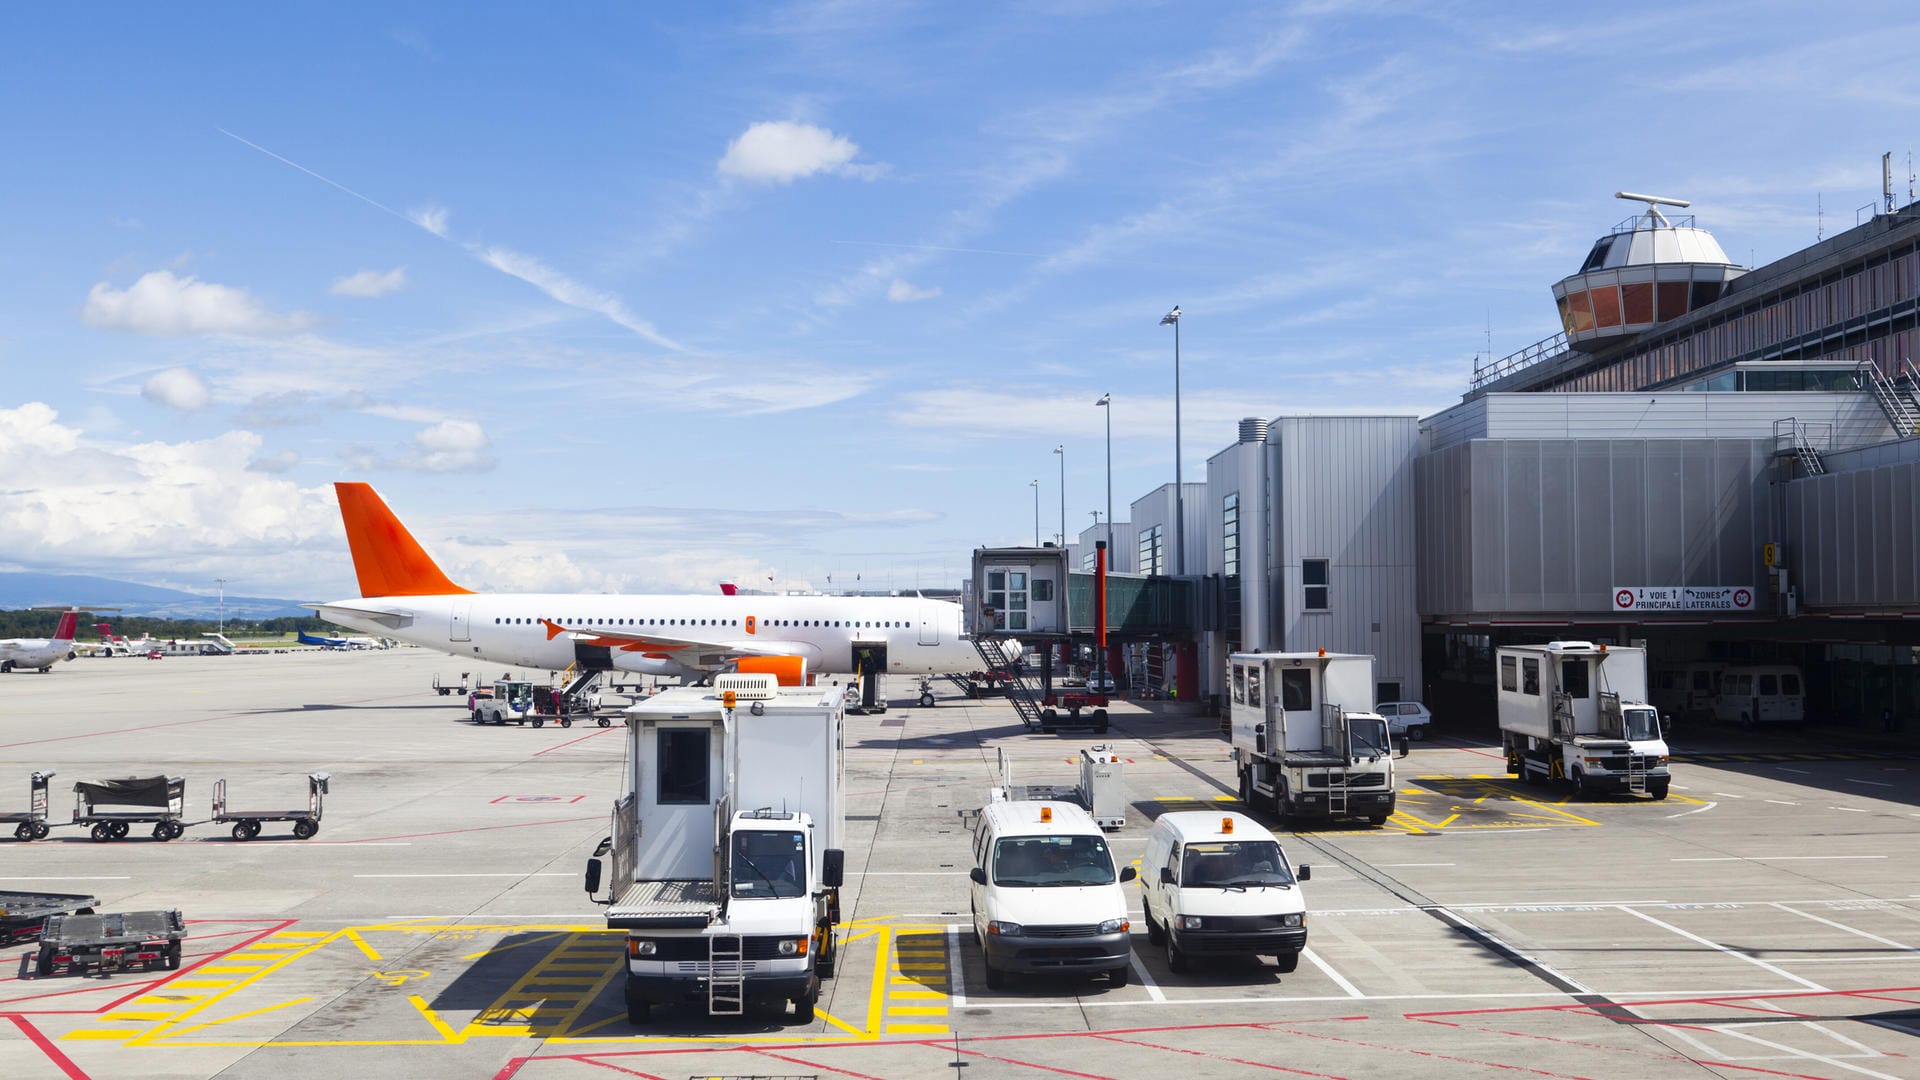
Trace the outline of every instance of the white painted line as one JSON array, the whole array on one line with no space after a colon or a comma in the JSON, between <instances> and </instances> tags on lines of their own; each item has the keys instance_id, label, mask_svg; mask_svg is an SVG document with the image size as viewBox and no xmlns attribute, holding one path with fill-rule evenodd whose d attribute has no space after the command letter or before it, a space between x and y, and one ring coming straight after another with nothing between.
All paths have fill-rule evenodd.
<instances>
[{"instance_id":1,"label":"white painted line","mask_svg":"<svg viewBox=\"0 0 1920 1080\"><path fill-rule=\"evenodd\" d=\"M1130 950L1129 961L1132 972L1143 988L1147 990L1151 1000L1156 1003L1165 1003L1167 999L1164 993L1147 971L1137 951Z\"/></svg>"},{"instance_id":2,"label":"white painted line","mask_svg":"<svg viewBox=\"0 0 1920 1080\"><path fill-rule=\"evenodd\" d=\"M1873 934L1855 927L1798 910L1781 903L1772 903L1770 906L1888 946L1909 953L1920 954L1920 949L1892 939Z\"/></svg>"},{"instance_id":3,"label":"white painted line","mask_svg":"<svg viewBox=\"0 0 1920 1080\"><path fill-rule=\"evenodd\" d=\"M533 873L400 873L378 874L354 874L354 878L371 879L409 879L422 878L426 879L445 878L511 878L548 877L574 877L579 876L571 872L535 872Z\"/></svg>"},{"instance_id":4,"label":"white painted line","mask_svg":"<svg viewBox=\"0 0 1920 1080\"><path fill-rule=\"evenodd\" d=\"M1743 798L1743 796L1730 793L1718 792L1714 792L1714 795L1725 798Z\"/></svg>"},{"instance_id":5,"label":"white painted line","mask_svg":"<svg viewBox=\"0 0 1920 1080\"><path fill-rule=\"evenodd\" d=\"M1708 801L1705 805L1692 810L1665 816L1669 819L1671 819L1707 811L1716 807L1717 803Z\"/></svg>"},{"instance_id":6,"label":"white painted line","mask_svg":"<svg viewBox=\"0 0 1920 1080\"><path fill-rule=\"evenodd\" d=\"M1838 811L1864 813L1869 813L1870 811L1862 808L1844 807L1837 806L1835 807L1829 807L1829 809Z\"/></svg>"},{"instance_id":7,"label":"white painted line","mask_svg":"<svg viewBox=\"0 0 1920 1080\"><path fill-rule=\"evenodd\" d=\"M1792 1059L1801 1059L1819 1062L1830 1067L1842 1069L1879 1080L1901 1080L1897 1076L1850 1064L1844 1061L1749 1034L1742 1028L1748 1025L1736 1025L1726 1024L1711 1026L1716 1032L1778 1051ZM1817 1025L1807 1025L1828 1035L1834 1034Z\"/></svg>"},{"instance_id":8,"label":"white painted line","mask_svg":"<svg viewBox=\"0 0 1920 1080\"><path fill-rule=\"evenodd\" d=\"M1796 769L1784 766L1776 766L1782 771L1804 775L1812 775L1809 770Z\"/></svg>"},{"instance_id":9,"label":"white painted line","mask_svg":"<svg viewBox=\"0 0 1920 1080\"><path fill-rule=\"evenodd\" d=\"M1316 954L1311 948L1303 949L1303 955L1354 999L1362 999L1366 997L1359 989Z\"/></svg>"},{"instance_id":10,"label":"white painted line","mask_svg":"<svg viewBox=\"0 0 1920 1080\"><path fill-rule=\"evenodd\" d=\"M1411 863L1389 864L1374 864L1376 868L1404 868L1427 867L1451 867L1458 864L1450 862L1443 862L1439 863Z\"/></svg>"},{"instance_id":11,"label":"white painted line","mask_svg":"<svg viewBox=\"0 0 1920 1080\"><path fill-rule=\"evenodd\" d=\"M1619 909L1631 915L1667 930L1672 933L1733 957L1749 962L1763 969L1813 990L1825 992L1828 988L1795 975L1770 963L1741 951L1694 934L1635 910L1623 907Z\"/></svg>"},{"instance_id":12,"label":"white painted line","mask_svg":"<svg viewBox=\"0 0 1920 1080\"><path fill-rule=\"evenodd\" d=\"M1818 958L1782 959L1775 962L1783 964L1825 964L1903 961L1909 962L1920 960L1920 953L1903 955Z\"/></svg>"},{"instance_id":13,"label":"white painted line","mask_svg":"<svg viewBox=\"0 0 1920 1080\"><path fill-rule=\"evenodd\" d=\"M1525 953L1500 939L1490 932L1463 918L1455 911L1437 905L1428 909L1472 934L1497 947L1511 956L1516 956L1581 993L1592 993L1590 989L1580 982L1553 968L1538 958Z\"/></svg>"},{"instance_id":14,"label":"white painted line","mask_svg":"<svg viewBox=\"0 0 1920 1080\"><path fill-rule=\"evenodd\" d=\"M1669 858L1673 862L1715 862L1738 861L1749 861L1740 857L1685 857L1683 858Z\"/></svg>"},{"instance_id":15,"label":"white painted line","mask_svg":"<svg viewBox=\"0 0 1920 1080\"><path fill-rule=\"evenodd\" d=\"M1796 802L1769 799L1765 802L1777 805L1796 806L1801 805Z\"/></svg>"},{"instance_id":16,"label":"white painted line","mask_svg":"<svg viewBox=\"0 0 1920 1080\"><path fill-rule=\"evenodd\" d=\"M1671 858L1672 862L1712 862L1735 861L1768 862L1781 861L1806 861L1867 860L1884 859L1889 857L1883 854L1867 855L1794 856L1724 857L1705 857Z\"/></svg>"},{"instance_id":17,"label":"white painted line","mask_svg":"<svg viewBox=\"0 0 1920 1080\"><path fill-rule=\"evenodd\" d=\"M1299 1003L1319 1003L1350 1004L1354 999L1344 996L1319 995L1174 999L1163 1002L1139 999L1119 999L1106 995L1057 1001L971 1002L969 1008L998 1009L1074 1009L1100 1007L1203 1006L1250 1004L1268 1006ZM1537 1001L1572 1001L1576 995L1554 991L1526 993L1375 995L1363 999L1370 1002ZM1781 992L1778 986L1768 989L1729 990L1725 988L1630 992L1590 991L1606 997L1615 1005L1628 1006L1666 1001L1672 996L1727 998Z\"/></svg>"},{"instance_id":18,"label":"white painted line","mask_svg":"<svg viewBox=\"0 0 1920 1080\"><path fill-rule=\"evenodd\" d=\"M950 999L952 1007L967 1007L961 951L961 935L963 928L958 924L948 924L948 959L950 975Z\"/></svg>"},{"instance_id":19,"label":"white painted line","mask_svg":"<svg viewBox=\"0 0 1920 1080\"><path fill-rule=\"evenodd\" d=\"M0 881L80 881L103 880L130 880L130 876L110 876L86 875L84 876L13 876L0 877Z\"/></svg>"},{"instance_id":20,"label":"white painted line","mask_svg":"<svg viewBox=\"0 0 1920 1080\"><path fill-rule=\"evenodd\" d=\"M930 872L845 872L845 877L855 877L878 876L886 877L901 876L965 876L967 872L956 870L945 870Z\"/></svg>"},{"instance_id":21,"label":"white painted line","mask_svg":"<svg viewBox=\"0 0 1920 1080\"><path fill-rule=\"evenodd\" d=\"M1844 778L1846 782L1891 788L1895 785L1889 783L1853 778Z\"/></svg>"}]
</instances>

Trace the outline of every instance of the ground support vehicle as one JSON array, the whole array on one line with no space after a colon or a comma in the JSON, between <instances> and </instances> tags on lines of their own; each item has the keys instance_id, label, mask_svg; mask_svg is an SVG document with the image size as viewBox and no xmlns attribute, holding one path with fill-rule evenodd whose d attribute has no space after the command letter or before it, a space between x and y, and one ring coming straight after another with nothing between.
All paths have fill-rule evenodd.
<instances>
[{"instance_id":1,"label":"ground support vehicle","mask_svg":"<svg viewBox=\"0 0 1920 1080\"><path fill-rule=\"evenodd\" d=\"M1109 699L1108 694L1081 688L1065 688L1046 696L1041 714L1041 731L1050 732L1061 726L1091 726L1096 733L1105 734L1109 726L1108 710ZM1060 714L1063 709L1066 714L1064 721Z\"/></svg>"},{"instance_id":2,"label":"ground support vehicle","mask_svg":"<svg viewBox=\"0 0 1920 1080\"><path fill-rule=\"evenodd\" d=\"M750 1003L791 1005L797 1022L812 1022L822 981L835 971L844 853L836 847L844 828L843 794L844 702L840 687L781 687L771 674L717 675L714 686L669 688L625 710L628 733L626 790L613 806L612 830L587 865L586 889L605 908L608 927L626 932L628 965L624 994L630 1024L646 1024L656 1004L692 1002L711 1015L741 1015ZM601 857L610 853L611 866L603 899Z\"/></svg>"},{"instance_id":3,"label":"ground support vehicle","mask_svg":"<svg viewBox=\"0 0 1920 1080\"><path fill-rule=\"evenodd\" d=\"M1196 811L1162 814L1155 822L1142 857L1142 906L1150 944L1165 947L1169 969L1184 973L1191 959L1215 956L1274 955L1280 973L1294 972L1307 941L1305 897L1299 883L1311 879L1309 866L1292 867L1275 837L1246 814Z\"/></svg>"},{"instance_id":4,"label":"ground support vehicle","mask_svg":"<svg viewBox=\"0 0 1920 1080\"><path fill-rule=\"evenodd\" d=\"M528 680L501 679L494 682L490 690L473 703L473 718L475 723L503 725L509 722L524 725L530 722L537 728L543 726L548 718L535 711L534 685ZM571 726L568 719L564 726Z\"/></svg>"},{"instance_id":5,"label":"ground support vehicle","mask_svg":"<svg viewBox=\"0 0 1920 1080\"><path fill-rule=\"evenodd\" d=\"M1508 770L1527 783L1565 780L1582 796L1604 792L1642 794L1664 800L1671 784L1664 722L1647 700L1646 650L1579 641L1555 641L1544 645L1504 646L1496 650L1498 712Z\"/></svg>"},{"instance_id":6,"label":"ground support vehicle","mask_svg":"<svg viewBox=\"0 0 1920 1080\"><path fill-rule=\"evenodd\" d=\"M1117 870L1102 830L1082 807L1061 801L1012 799L991 802L982 810L975 828L970 893L973 932L982 950L988 989L1002 989L1009 974L1106 975L1112 986L1125 986L1130 979L1131 941L1127 904L1122 884L1136 877L1132 865Z\"/></svg>"},{"instance_id":7,"label":"ground support vehicle","mask_svg":"<svg viewBox=\"0 0 1920 1080\"><path fill-rule=\"evenodd\" d=\"M1240 798L1250 808L1264 806L1281 818L1365 819L1375 826L1383 825L1395 810L1396 790L1392 744L1386 720L1370 711L1374 691L1372 655L1332 654L1321 651L1289 653L1236 653L1230 658L1231 738Z\"/></svg>"},{"instance_id":8,"label":"ground support vehicle","mask_svg":"<svg viewBox=\"0 0 1920 1080\"><path fill-rule=\"evenodd\" d=\"M570 727L576 714L587 710L577 710L573 703L568 702L558 690L545 686L533 686L532 691L532 702L531 717L536 727L552 721L562 727Z\"/></svg>"},{"instance_id":9,"label":"ground support vehicle","mask_svg":"<svg viewBox=\"0 0 1920 1080\"><path fill-rule=\"evenodd\" d=\"M252 840L260 834L262 824L269 822L292 822L292 834L296 839L305 840L317 834L322 816L323 797L328 791L330 774L322 772L309 773L309 802L305 809L242 811L229 810L226 801L226 779L221 779L215 782L212 806L212 821L217 824L232 824L232 837L238 841Z\"/></svg>"},{"instance_id":10,"label":"ground support vehicle","mask_svg":"<svg viewBox=\"0 0 1920 1080\"><path fill-rule=\"evenodd\" d=\"M163 775L77 782L74 786L76 804L71 825L91 827L92 839L101 842L126 838L135 824L152 824L152 839L163 842L178 838L188 825L184 820L184 778ZM105 806L138 808L134 809L102 810Z\"/></svg>"},{"instance_id":11,"label":"ground support vehicle","mask_svg":"<svg viewBox=\"0 0 1920 1080\"><path fill-rule=\"evenodd\" d=\"M160 967L173 971L181 965L182 941L187 935L181 913L176 909L104 914L55 915L47 919L41 938L35 964L36 976L45 977L64 967L73 972L91 968L101 974L139 964L148 970Z\"/></svg>"},{"instance_id":12,"label":"ground support vehicle","mask_svg":"<svg viewBox=\"0 0 1920 1080\"><path fill-rule=\"evenodd\" d=\"M1086 809L1100 828L1109 831L1123 828L1128 800L1124 780L1123 763L1119 755L1104 745L1096 745L1079 751L1080 783L1072 786L1015 783L1013 763L1004 746L997 749L997 768L999 784L991 790L990 801L994 803L1009 801L1071 801Z\"/></svg>"},{"instance_id":13,"label":"ground support vehicle","mask_svg":"<svg viewBox=\"0 0 1920 1080\"><path fill-rule=\"evenodd\" d=\"M16 839L24 841L43 839L49 835L51 828L48 822L49 782L56 774L51 770L31 773L29 807L26 811L0 812L0 829L9 824L14 825L14 835Z\"/></svg>"},{"instance_id":14,"label":"ground support vehicle","mask_svg":"<svg viewBox=\"0 0 1920 1080\"><path fill-rule=\"evenodd\" d=\"M44 924L49 918L57 915L92 914L99 900L92 895L0 891L0 948L36 940L42 935Z\"/></svg>"},{"instance_id":15,"label":"ground support vehicle","mask_svg":"<svg viewBox=\"0 0 1920 1080\"><path fill-rule=\"evenodd\" d=\"M444 682L438 674L433 676L432 688L441 696L447 696L455 694L468 695L470 686L470 672L461 672L458 683Z\"/></svg>"}]
</instances>

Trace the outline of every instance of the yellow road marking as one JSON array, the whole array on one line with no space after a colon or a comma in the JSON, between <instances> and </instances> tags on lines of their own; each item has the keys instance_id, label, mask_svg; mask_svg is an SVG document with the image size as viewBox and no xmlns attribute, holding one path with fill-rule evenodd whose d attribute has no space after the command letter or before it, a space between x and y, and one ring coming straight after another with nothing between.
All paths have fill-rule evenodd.
<instances>
[{"instance_id":1,"label":"yellow road marking","mask_svg":"<svg viewBox=\"0 0 1920 1080\"><path fill-rule=\"evenodd\" d=\"M949 996L944 991L929 989L903 989L892 990L891 995L894 999L945 999Z\"/></svg>"},{"instance_id":2,"label":"yellow road marking","mask_svg":"<svg viewBox=\"0 0 1920 1080\"><path fill-rule=\"evenodd\" d=\"M84 1029L70 1032L62 1036L63 1040L117 1040L127 1038L138 1034L138 1029Z\"/></svg>"},{"instance_id":3,"label":"yellow road marking","mask_svg":"<svg viewBox=\"0 0 1920 1080\"><path fill-rule=\"evenodd\" d=\"M926 1006L898 1005L887 1008L887 1016L926 1016L947 1015L949 1011L946 1006Z\"/></svg>"},{"instance_id":4,"label":"yellow road marking","mask_svg":"<svg viewBox=\"0 0 1920 1080\"><path fill-rule=\"evenodd\" d=\"M169 1035L177 1035L208 1028L238 1020L244 1019L296 1005L309 1003L315 1000L314 998L300 998L252 1010L229 1017L174 1029Z\"/></svg>"},{"instance_id":5,"label":"yellow road marking","mask_svg":"<svg viewBox=\"0 0 1920 1080\"><path fill-rule=\"evenodd\" d=\"M462 1041L459 1035L430 1007L425 998L419 995L409 995L408 1000L436 1031L440 1033L446 1042L455 1043Z\"/></svg>"},{"instance_id":6,"label":"yellow road marking","mask_svg":"<svg viewBox=\"0 0 1920 1080\"><path fill-rule=\"evenodd\" d=\"M890 1024L886 1026L886 1034L947 1034L951 1029L946 1025L912 1024Z\"/></svg>"},{"instance_id":7,"label":"yellow road marking","mask_svg":"<svg viewBox=\"0 0 1920 1080\"><path fill-rule=\"evenodd\" d=\"M542 935L509 945L481 950L461 957L464 960L475 960L531 945L550 941L568 936L562 932Z\"/></svg>"},{"instance_id":8,"label":"yellow road marking","mask_svg":"<svg viewBox=\"0 0 1920 1080\"><path fill-rule=\"evenodd\" d=\"M167 1019L173 1015L169 1012L113 1012L105 1015L104 1019L125 1022L147 1022Z\"/></svg>"},{"instance_id":9,"label":"yellow road marking","mask_svg":"<svg viewBox=\"0 0 1920 1080\"><path fill-rule=\"evenodd\" d=\"M379 962L385 958L377 951L358 933L349 928L345 933L346 938L358 948L367 959Z\"/></svg>"}]
</instances>

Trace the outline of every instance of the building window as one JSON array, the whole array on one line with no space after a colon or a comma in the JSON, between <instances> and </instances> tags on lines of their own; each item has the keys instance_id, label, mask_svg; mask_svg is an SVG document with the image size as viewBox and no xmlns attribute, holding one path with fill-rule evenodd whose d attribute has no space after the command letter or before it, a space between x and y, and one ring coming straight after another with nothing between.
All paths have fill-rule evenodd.
<instances>
[{"instance_id":1,"label":"building window","mask_svg":"<svg viewBox=\"0 0 1920 1080\"><path fill-rule=\"evenodd\" d=\"M1138 572L1150 575L1164 574L1166 570L1163 545L1164 533L1164 525L1157 524L1141 532L1139 539L1139 561Z\"/></svg>"},{"instance_id":2,"label":"building window","mask_svg":"<svg viewBox=\"0 0 1920 1080\"><path fill-rule=\"evenodd\" d=\"M710 746L711 730L704 728L662 728L657 733L657 747L658 805L704 805L709 802Z\"/></svg>"},{"instance_id":3,"label":"building window","mask_svg":"<svg viewBox=\"0 0 1920 1080\"><path fill-rule=\"evenodd\" d=\"M1223 574L1229 577L1239 574L1239 526L1238 515L1239 500L1238 493L1226 495L1223 501Z\"/></svg>"},{"instance_id":4,"label":"building window","mask_svg":"<svg viewBox=\"0 0 1920 1080\"><path fill-rule=\"evenodd\" d=\"M1309 611L1323 611L1329 609L1329 591L1330 561L1325 559L1309 559L1302 562L1302 581L1304 589L1303 609Z\"/></svg>"}]
</instances>

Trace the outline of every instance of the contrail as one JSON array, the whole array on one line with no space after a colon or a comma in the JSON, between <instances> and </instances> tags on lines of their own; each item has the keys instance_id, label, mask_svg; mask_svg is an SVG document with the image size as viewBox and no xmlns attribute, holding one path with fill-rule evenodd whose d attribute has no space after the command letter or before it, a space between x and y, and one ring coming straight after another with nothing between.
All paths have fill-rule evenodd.
<instances>
[{"instance_id":1,"label":"contrail","mask_svg":"<svg viewBox=\"0 0 1920 1080\"><path fill-rule=\"evenodd\" d=\"M317 172L223 128L216 128L223 134L273 159L291 167L403 221L430 232L409 216L347 186L337 182Z\"/></svg>"}]
</instances>

